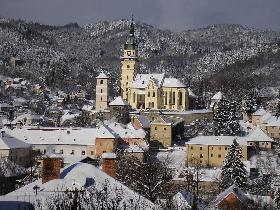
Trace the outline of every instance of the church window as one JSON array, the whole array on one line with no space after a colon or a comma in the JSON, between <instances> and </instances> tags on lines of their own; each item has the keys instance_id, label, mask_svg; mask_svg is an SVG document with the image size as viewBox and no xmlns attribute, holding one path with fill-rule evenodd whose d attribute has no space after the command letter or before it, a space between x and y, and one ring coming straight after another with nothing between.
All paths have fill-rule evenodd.
<instances>
[{"instance_id":1,"label":"church window","mask_svg":"<svg viewBox=\"0 0 280 210\"><path fill-rule=\"evenodd\" d=\"M102 101L102 95L100 100Z\"/></svg>"},{"instance_id":2,"label":"church window","mask_svg":"<svg viewBox=\"0 0 280 210\"><path fill-rule=\"evenodd\" d=\"M133 101L134 103L136 99L136 95L134 91L133 93Z\"/></svg>"},{"instance_id":3,"label":"church window","mask_svg":"<svg viewBox=\"0 0 280 210\"><path fill-rule=\"evenodd\" d=\"M179 105L182 105L182 92L179 92L178 95Z\"/></svg>"},{"instance_id":4,"label":"church window","mask_svg":"<svg viewBox=\"0 0 280 210\"><path fill-rule=\"evenodd\" d=\"M100 80L100 84L103 84L103 80Z\"/></svg>"},{"instance_id":5,"label":"church window","mask_svg":"<svg viewBox=\"0 0 280 210\"><path fill-rule=\"evenodd\" d=\"M155 97L155 92L153 90L153 97Z\"/></svg>"},{"instance_id":6,"label":"church window","mask_svg":"<svg viewBox=\"0 0 280 210\"><path fill-rule=\"evenodd\" d=\"M100 91L102 94L103 90L103 89L101 89Z\"/></svg>"}]
</instances>

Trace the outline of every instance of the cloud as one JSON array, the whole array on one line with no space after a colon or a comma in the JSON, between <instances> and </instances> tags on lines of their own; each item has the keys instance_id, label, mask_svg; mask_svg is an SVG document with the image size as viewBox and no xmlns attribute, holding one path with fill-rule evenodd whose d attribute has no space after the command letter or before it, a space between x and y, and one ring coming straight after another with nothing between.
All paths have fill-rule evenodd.
<instances>
[{"instance_id":1,"label":"cloud","mask_svg":"<svg viewBox=\"0 0 280 210\"><path fill-rule=\"evenodd\" d=\"M178 31L193 28L204 27L211 24L228 23L234 23L241 24L263 29L280 30L280 0L185 0L130 0L41 0L0 0L0 14L8 17L21 18L30 21L35 21L47 24L63 25L72 22L77 22L81 24L103 20L111 20L123 18L129 18L133 12L137 20L151 24L161 28L169 29Z\"/></svg>"}]
</instances>

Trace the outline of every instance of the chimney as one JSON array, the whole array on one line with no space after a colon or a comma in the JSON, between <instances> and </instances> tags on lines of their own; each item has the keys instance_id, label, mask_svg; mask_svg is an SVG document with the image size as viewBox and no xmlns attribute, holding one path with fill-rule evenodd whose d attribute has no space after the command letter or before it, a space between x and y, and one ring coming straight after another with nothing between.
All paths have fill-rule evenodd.
<instances>
[{"instance_id":1,"label":"chimney","mask_svg":"<svg viewBox=\"0 0 280 210\"><path fill-rule=\"evenodd\" d=\"M54 179L59 179L60 177L61 162L61 158L55 157L45 157L42 162L42 184L43 184Z\"/></svg>"},{"instance_id":2,"label":"chimney","mask_svg":"<svg viewBox=\"0 0 280 210\"><path fill-rule=\"evenodd\" d=\"M114 153L103 153L102 156L102 169L105 173L114 178L116 177L116 154Z\"/></svg>"}]
</instances>

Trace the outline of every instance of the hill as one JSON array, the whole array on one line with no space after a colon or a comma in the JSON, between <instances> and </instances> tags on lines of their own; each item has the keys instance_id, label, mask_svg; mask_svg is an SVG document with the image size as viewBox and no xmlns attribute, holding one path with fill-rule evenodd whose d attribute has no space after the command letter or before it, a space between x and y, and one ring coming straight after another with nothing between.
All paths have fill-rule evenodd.
<instances>
[{"instance_id":1,"label":"hill","mask_svg":"<svg viewBox=\"0 0 280 210\"><path fill-rule=\"evenodd\" d=\"M226 92L237 93L241 90L256 87L261 88L271 86L275 87L280 86L280 50L280 32L258 30L239 25L215 25L204 28L179 32L174 32L158 29L144 23L136 22L136 36L139 42L140 72L164 72L168 75L174 75L190 85L197 92L202 83L206 90L213 91L221 88ZM117 94L119 90L118 85L120 74L120 62L121 48L127 37L130 22L126 20L120 20L109 22L101 22L80 26L74 22L63 26L52 26L18 20L2 18L0 20L0 62L0 74L11 76L23 77L50 87L69 91L81 83L87 91L94 93L95 77L103 69L112 77L112 94ZM23 63L15 67L8 65L9 58L13 56L19 58Z\"/></svg>"}]
</instances>

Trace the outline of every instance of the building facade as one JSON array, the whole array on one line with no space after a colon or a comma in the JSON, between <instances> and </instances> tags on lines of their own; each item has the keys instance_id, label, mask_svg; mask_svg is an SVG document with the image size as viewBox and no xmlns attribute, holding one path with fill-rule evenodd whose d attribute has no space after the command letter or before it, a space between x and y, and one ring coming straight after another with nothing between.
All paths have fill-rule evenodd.
<instances>
[{"instance_id":1,"label":"building facade","mask_svg":"<svg viewBox=\"0 0 280 210\"><path fill-rule=\"evenodd\" d=\"M184 110L188 109L188 90L186 86L182 82L175 78L166 78L166 75L164 73L160 74L156 73L146 74L137 74L137 70L139 65L137 51L137 44L134 32L134 26L133 21L131 24L129 36L124 46L123 55L121 58L121 94L122 98L128 101L132 108L137 109L163 109L180 110Z\"/></svg>"}]
</instances>

